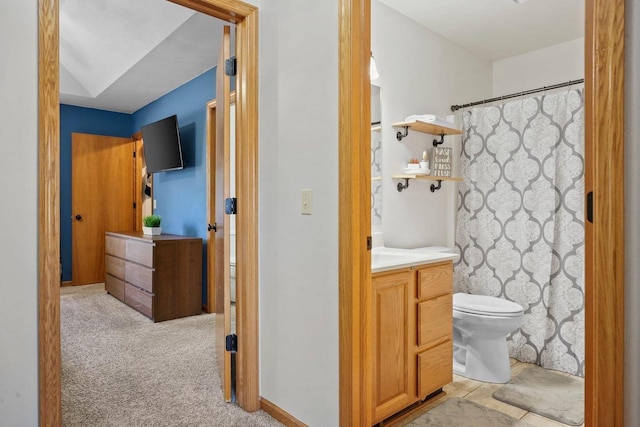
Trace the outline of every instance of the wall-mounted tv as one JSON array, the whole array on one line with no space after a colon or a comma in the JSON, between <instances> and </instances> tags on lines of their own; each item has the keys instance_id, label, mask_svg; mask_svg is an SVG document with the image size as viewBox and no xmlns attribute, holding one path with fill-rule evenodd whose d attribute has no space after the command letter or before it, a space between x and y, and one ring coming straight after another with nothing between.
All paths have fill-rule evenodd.
<instances>
[{"instance_id":1,"label":"wall-mounted tv","mask_svg":"<svg viewBox=\"0 0 640 427\"><path fill-rule=\"evenodd\" d=\"M174 115L153 123L142 126L141 131L143 140L145 161L147 168L147 173L153 173L163 171L182 169L183 165L182 150L181 146L177 116Z\"/></svg>"}]
</instances>

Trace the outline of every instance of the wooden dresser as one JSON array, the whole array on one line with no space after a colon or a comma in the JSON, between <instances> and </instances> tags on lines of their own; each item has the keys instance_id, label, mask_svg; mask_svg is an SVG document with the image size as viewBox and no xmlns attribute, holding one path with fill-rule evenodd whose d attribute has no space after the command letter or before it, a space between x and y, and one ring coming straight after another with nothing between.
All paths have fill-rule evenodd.
<instances>
[{"instance_id":1,"label":"wooden dresser","mask_svg":"<svg viewBox=\"0 0 640 427\"><path fill-rule=\"evenodd\" d=\"M202 309L202 239L165 234L158 236L146 236L139 232L107 232L105 238L105 287L107 292L156 322L199 314Z\"/></svg>"}]
</instances>

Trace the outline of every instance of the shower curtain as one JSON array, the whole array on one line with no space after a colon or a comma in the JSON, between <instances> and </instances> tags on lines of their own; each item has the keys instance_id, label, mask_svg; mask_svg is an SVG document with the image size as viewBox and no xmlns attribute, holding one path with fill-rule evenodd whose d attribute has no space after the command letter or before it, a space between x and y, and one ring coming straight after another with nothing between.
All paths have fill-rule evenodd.
<instances>
[{"instance_id":1,"label":"shower curtain","mask_svg":"<svg viewBox=\"0 0 640 427\"><path fill-rule=\"evenodd\" d=\"M464 181L459 185L456 248L461 257L455 266L454 287L456 292L496 296L516 302L524 307L525 313L522 327L509 336L508 343L511 358L584 377L584 106L582 90L565 90L558 93L474 109L463 113L464 134L461 155L461 171Z\"/></svg>"}]
</instances>

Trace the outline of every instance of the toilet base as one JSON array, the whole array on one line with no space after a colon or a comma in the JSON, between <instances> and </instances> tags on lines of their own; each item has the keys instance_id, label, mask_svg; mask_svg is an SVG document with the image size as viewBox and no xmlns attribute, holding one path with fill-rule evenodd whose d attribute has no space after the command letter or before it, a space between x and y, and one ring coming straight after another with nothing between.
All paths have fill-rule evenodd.
<instances>
[{"instance_id":1,"label":"toilet base","mask_svg":"<svg viewBox=\"0 0 640 427\"><path fill-rule=\"evenodd\" d=\"M463 337L454 333L454 352L453 369L454 373L478 381L494 383L506 383L510 381L511 377L511 369L506 340L506 336L500 336L489 338L485 336L481 339L475 339L472 337Z\"/></svg>"}]
</instances>

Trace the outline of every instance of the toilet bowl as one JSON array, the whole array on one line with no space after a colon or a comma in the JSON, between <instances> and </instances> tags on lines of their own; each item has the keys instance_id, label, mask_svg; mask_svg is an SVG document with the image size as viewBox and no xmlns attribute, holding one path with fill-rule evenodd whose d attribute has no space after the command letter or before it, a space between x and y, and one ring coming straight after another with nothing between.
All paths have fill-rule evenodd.
<instances>
[{"instance_id":1,"label":"toilet bowl","mask_svg":"<svg viewBox=\"0 0 640 427\"><path fill-rule=\"evenodd\" d=\"M453 335L454 373L473 379L485 382L500 383L507 383L511 377L509 358L506 337L522 325L524 316L523 308L518 304L504 299L488 296L457 293L453 295Z\"/></svg>"}]
</instances>

